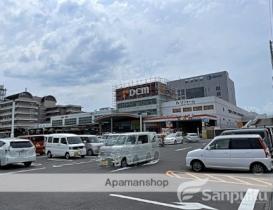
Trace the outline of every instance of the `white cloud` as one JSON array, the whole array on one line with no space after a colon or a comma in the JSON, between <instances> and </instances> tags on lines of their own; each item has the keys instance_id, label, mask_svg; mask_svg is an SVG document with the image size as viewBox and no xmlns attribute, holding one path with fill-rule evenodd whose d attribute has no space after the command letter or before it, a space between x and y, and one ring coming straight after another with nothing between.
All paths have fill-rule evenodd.
<instances>
[{"instance_id":1,"label":"white cloud","mask_svg":"<svg viewBox=\"0 0 273 210\"><path fill-rule=\"evenodd\" d=\"M102 106L111 105L111 86L133 79L141 79L158 76L174 79L223 70L229 70L231 76L236 82L238 103L243 106L252 106L261 108L263 103L270 103L273 95L270 89L271 85L271 72L268 54L268 9L266 0L256 1L228 0L224 1L212 0L195 0L191 1L171 0L137 0L133 1L119 0L114 1L110 0L29 0L23 1L7 0L0 2L1 13L0 18L0 73L11 90L18 91L27 86L38 94L55 94L59 96L61 102L69 102L70 97L82 102L87 109ZM249 92L256 96L249 96ZM263 88L262 94L259 88Z\"/></svg>"}]
</instances>

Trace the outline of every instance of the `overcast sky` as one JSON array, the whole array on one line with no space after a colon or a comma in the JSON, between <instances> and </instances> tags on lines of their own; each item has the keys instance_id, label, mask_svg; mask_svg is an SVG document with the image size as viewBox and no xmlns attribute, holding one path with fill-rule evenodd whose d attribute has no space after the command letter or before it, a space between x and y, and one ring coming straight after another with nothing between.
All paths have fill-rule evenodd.
<instances>
[{"instance_id":1,"label":"overcast sky","mask_svg":"<svg viewBox=\"0 0 273 210\"><path fill-rule=\"evenodd\" d=\"M170 80L227 70L235 83L238 106L259 112L273 113L272 67L271 69L268 40L270 36L268 0L169 0L122 0L118 1L102 0L1 0L0 5L0 83L4 84L10 94L22 91L26 88L34 95L44 96L50 94L56 96L59 104L77 104L82 105L85 111L92 111L97 108L112 106L112 86L132 80L139 80L152 77L162 77Z\"/></svg>"}]
</instances>

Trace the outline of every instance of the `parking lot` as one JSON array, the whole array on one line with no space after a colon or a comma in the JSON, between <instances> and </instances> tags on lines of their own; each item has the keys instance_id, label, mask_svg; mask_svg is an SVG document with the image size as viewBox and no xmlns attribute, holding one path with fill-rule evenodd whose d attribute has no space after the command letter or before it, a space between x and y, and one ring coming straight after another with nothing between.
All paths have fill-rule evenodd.
<instances>
[{"instance_id":1,"label":"parking lot","mask_svg":"<svg viewBox=\"0 0 273 210\"><path fill-rule=\"evenodd\" d=\"M194 173L186 168L185 163L185 157L188 151L201 147L203 144L208 142L208 140L203 140L199 143L194 143L170 145L160 148L160 162L154 161L148 163L122 168L109 167L105 168L99 166L98 158L95 156L87 156L83 159L77 158L72 158L68 160L61 158L55 158L49 159L45 156L37 156L37 160L31 167L27 168L22 165L15 165L4 167L0 169L0 176L23 174L108 174L110 178L114 174L145 174L159 174L177 181L185 182L190 181L199 181L205 179L214 186L241 187L243 196L252 190L260 189L256 191L261 194L261 189L268 189L272 188L272 172L261 177L250 174L246 172L243 173L239 172L208 170L200 173ZM86 193L72 192L67 193L63 192L42 192L8 193L4 192L0 193L1 198L0 205L0 209L77 209L81 210L90 209L170 209L272 209L272 194L266 191L266 200L261 201L257 200L252 201L253 208L251 206L251 202L244 206L242 199L231 202L227 199L221 200L216 199L212 200L203 200L201 193L196 193L184 203L180 203L176 192L98 192L91 192Z\"/></svg>"}]
</instances>

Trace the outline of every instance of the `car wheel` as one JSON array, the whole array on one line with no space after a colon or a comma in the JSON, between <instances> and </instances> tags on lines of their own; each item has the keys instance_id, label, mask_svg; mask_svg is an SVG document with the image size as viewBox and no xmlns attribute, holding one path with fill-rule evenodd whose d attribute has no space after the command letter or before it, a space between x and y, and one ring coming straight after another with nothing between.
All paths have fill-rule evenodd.
<instances>
[{"instance_id":1,"label":"car wheel","mask_svg":"<svg viewBox=\"0 0 273 210\"><path fill-rule=\"evenodd\" d=\"M255 174L260 174L265 172L265 170L264 166L260 163L256 163L252 164L251 168L251 172Z\"/></svg>"},{"instance_id":2,"label":"car wheel","mask_svg":"<svg viewBox=\"0 0 273 210\"><path fill-rule=\"evenodd\" d=\"M70 157L69 153L66 153L65 155L65 159L67 159L67 161Z\"/></svg>"},{"instance_id":3,"label":"car wheel","mask_svg":"<svg viewBox=\"0 0 273 210\"><path fill-rule=\"evenodd\" d=\"M154 155L154 160L159 160L159 152L157 150Z\"/></svg>"},{"instance_id":4,"label":"car wheel","mask_svg":"<svg viewBox=\"0 0 273 210\"><path fill-rule=\"evenodd\" d=\"M121 168L127 167L128 166L126 158L123 158L121 162Z\"/></svg>"},{"instance_id":5,"label":"car wheel","mask_svg":"<svg viewBox=\"0 0 273 210\"><path fill-rule=\"evenodd\" d=\"M26 167L30 167L32 163L33 162L24 162L24 166Z\"/></svg>"},{"instance_id":6,"label":"car wheel","mask_svg":"<svg viewBox=\"0 0 273 210\"><path fill-rule=\"evenodd\" d=\"M93 152L92 149L89 149L87 152L88 157L89 156L93 156Z\"/></svg>"},{"instance_id":7,"label":"car wheel","mask_svg":"<svg viewBox=\"0 0 273 210\"><path fill-rule=\"evenodd\" d=\"M195 172L201 172L204 168L204 166L202 162L198 160L196 160L192 162L191 167L192 165L192 170Z\"/></svg>"},{"instance_id":8,"label":"car wheel","mask_svg":"<svg viewBox=\"0 0 273 210\"><path fill-rule=\"evenodd\" d=\"M47 153L47 157L50 158L52 158L52 154L49 150Z\"/></svg>"},{"instance_id":9,"label":"car wheel","mask_svg":"<svg viewBox=\"0 0 273 210\"><path fill-rule=\"evenodd\" d=\"M177 143L176 139L174 142L175 146Z\"/></svg>"}]
</instances>

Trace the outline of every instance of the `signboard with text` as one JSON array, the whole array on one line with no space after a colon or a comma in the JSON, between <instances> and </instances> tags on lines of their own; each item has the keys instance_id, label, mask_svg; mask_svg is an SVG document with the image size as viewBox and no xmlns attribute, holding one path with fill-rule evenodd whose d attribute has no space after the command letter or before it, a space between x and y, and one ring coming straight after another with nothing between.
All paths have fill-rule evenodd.
<instances>
[{"instance_id":1,"label":"signboard with text","mask_svg":"<svg viewBox=\"0 0 273 210\"><path fill-rule=\"evenodd\" d=\"M151 82L153 83L148 83L140 85L138 85L130 87L116 89L116 101L120 101L133 99L146 97L158 95L158 86L156 82Z\"/></svg>"}]
</instances>

